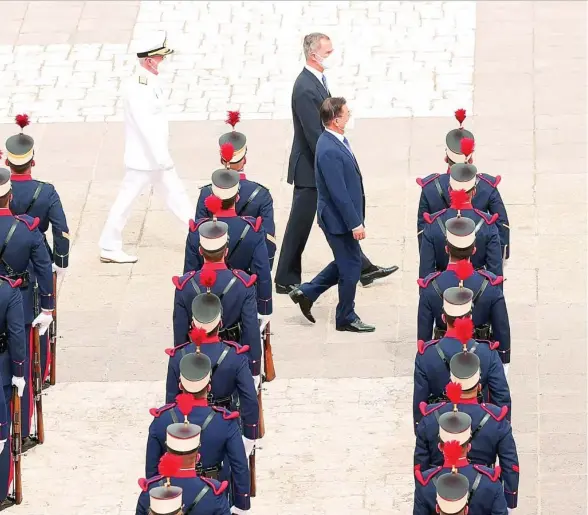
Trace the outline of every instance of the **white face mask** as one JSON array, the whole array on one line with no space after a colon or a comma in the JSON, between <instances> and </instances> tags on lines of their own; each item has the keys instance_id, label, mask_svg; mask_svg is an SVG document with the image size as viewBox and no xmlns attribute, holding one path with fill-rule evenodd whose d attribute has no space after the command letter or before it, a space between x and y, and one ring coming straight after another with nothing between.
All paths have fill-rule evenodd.
<instances>
[{"instance_id":1,"label":"white face mask","mask_svg":"<svg viewBox=\"0 0 588 515\"><path fill-rule=\"evenodd\" d=\"M332 67L333 65L334 60L332 58L332 54L328 56L324 57L321 56L317 54L315 54L318 62L324 69L328 69Z\"/></svg>"}]
</instances>

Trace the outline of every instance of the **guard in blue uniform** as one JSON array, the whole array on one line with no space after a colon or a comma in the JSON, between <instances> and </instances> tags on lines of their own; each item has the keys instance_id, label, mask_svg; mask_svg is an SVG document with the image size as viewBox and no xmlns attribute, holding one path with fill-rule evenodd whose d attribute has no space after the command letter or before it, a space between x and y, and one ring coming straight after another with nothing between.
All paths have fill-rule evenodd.
<instances>
[{"instance_id":1,"label":"guard in blue uniform","mask_svg":"<svg viewBox=\"0 0 588 515\"><path fill-rule=\"evenodd\" d=\"M446 271L432 273L418 280L419 290L418 322L417 339L425 341L441 338L446 330L443 311L443 292L448 288L457 286L461 283L474 292L472 316L475 328L474 338L499 342L498 351L507 373L511 350L510 324L505 300L501 286L504 280L502 276L497 276L486 270L474 271L470 261L474 248L468 244L475 230L475 224L469 217L452 218L445 223L447 239L446 249L449 255L449 262Z\"/></svg>"},{"instance_id":2,"label":"guard in blue uniform","mask_svg":"<svg viewBox=\"0 0 588 515\"><path fill-rule=\"evenodd\" d=\"M158 490L152 494L152 489L180 487L182 496L179 500L184 508L185 512L179 512L194 515L229 515L230 511L227 496L228 481L219 482L213 479L197 476L197 464L199 463L200 427L190 423L186 420L182 423L177 423L169 425L166 430L166 446L169 453L162 457L159 466L159 475L146 479L139 479L139 485L142 491L139 497L136 510L136 515L151 515L155 509L155 513L166 515L173 514L177 504L171 505L168 499L177 496L178 490L167 491ZM166 500L165 504L159 501ZM171 511L162 511L169 508Z\"/></svg>"},{"instance_id":3,"label":"guard in blue uniform","mask_svg":"<svg viewBox=\"0 0 588 515\"><path fill-rule=\"evenodd\" d=\"M466 162L472 164L473 147L469 145L471 150L469 155L464 156L461 147L462 139L469 139L474 140L474 135L469 131L463 128L462 124L465 119L465 110L461 109L455 112L460 127L449 132L446 137L446 155L445 160L448 164L447 173L443 174L432 174L422 179L417 179L417 184L422 188L417 217L417 226L419 246L421 242L421 235L425 225L424 214L437 212L450 207L450 168L453 164ZM508 259L510 254L510 236L508 216L505 206L497 187L501 180L500 176L494 176L483 173L478 173L472 203L473 207L483 212L498 214L497 225L501 241L503 259Z\"/></svg>"},{"instance_id":4,"label":"guard in blue uniform","mask_svg":"<svg viewBox=\"0 0 588 515\"><path fill-rule=\"evenodd\" d=\"M0 503L7 498L11 481L12 460L10 444L5 445L10 435L11 399L13 386L17 386L18 394L22 398L25 388L24 367L26 356L26 345L22 296L19 288L21 280L14 281L6 277L0 276L0 373L4 394L0 396Z\"/></svg>"},{"instance_id":5,"label":"guard in blue uniform","mask_svg":"<svg viewBox=\"0 0 588 515\"><path fill-rule=\"evenodd\" d=\"M180 345L188 341L188 335L191 327L192 311L192 302L196 296L208 290L220 297L222 305L222 324L218 336L224 340L233 341L249 346L249 355L251 371L259 387L262 351L260 332L257 314L257 304L255 284L257 276L248 274L242 270L228 269L225 259L227 253L228 225L221 221L208 221L199 225L198 230L201 256L205 262L199 271L191 271L180 278L176 277L172 279L176 288L173 313L174 345Z\"/></svg>"},{"instance_id":6,"label":"guard in blue uniform","mask_svg":"<svg viewBox=\"0 0 588 515\"><path fill-rule=\"evenodd\" d=\"M415 476L416 482L413 515L431 515L437 513L449 515L507 515L508 510L500 480L500 467L491 468L480 465L471 465L468 459L469 439L471 432L471 420L468 414L457 412L443 414L440 420L440 428L439 435L444 456L444 461L442 465L423 471L415 465Z\"/></svg>"},{"instance_id":7,"label":"guard in blue uniform","mask_svg":"<svg viewBox=\"0 0 588 515\"><path fill-rule=\"evenodd\" d=\"M25 448L33 444L28 438L33 411L33 395L30 378L32 377L31 363L32 349L32 325L39 325L39 334L44 335L53 320L52 313L54 307L53 280L50 256L45 245L43 236L38 229L39 220L26 215L13 215L9 208L11 189L10 172L6 169L0 169L0 242L0 274L14 281L21 280L19 288L22 295L25 330L25 337L27 341L26 356L24 366L25 389L22 405L22 435ZM34 290L37 285L40 309L36 309Z\"/></svg>"},{"instance_id":8,"label":"guard in blue uniform","mask_svg":"<svg viewBox=\"0 0 588 515\"><path fill-rule=\"evenodd\" d=\"M484 268L496 275L503 275L503 263L499 235L496 225L497 215L492 215L473 208L471 202L472 190L474 189L476 173L474 165L466 164L456 164L451 167L451 176L460 182L461 189L454 188L451 193L451 207L430 215L424 214L426 225L423 232L420 250L420 256L419 277L425 277L430 273L445 270L448 264L448 257L446 249L446 240L451 244L450 236L446 235L445 222L451 218L464 216L473 220L476 225L474 234L467 237L476 249L472 256L472 263L476 269Z\"/></svg>"},{"instance_id":9,"label":"guard in blue uniform","mask_svg":"<svg viewBox=\"0 0 588 515\"><path fill-rule=\"evenodd\" d=\"M199 475L218 480L229 480L232 486L232 496L235 500L235 507L245 510L250 509L250 478L247 458L254 446L254 441L241 436L238 412L232 412L225 409L208 405L207 399L211 374L211 360L202 353L183 356L180 365L181 383L185 393L179 395L174 402L157 409L151 409L150 412L154 417L149 429L146 457L146 477L157 475L157 464L166 451L166 428L173 423L177 423L183 417L187 417L188 421L201 427L200 444L200 464Z\"/></svg>"},{"instance_id":10,"label":"guard in blue uniform","mask_svg":"<svg viewBox=\"0 0 588 515\"><path fill-rule=\"evenodd\" d=\"M239 174L232 170L216 170L212 176L212 188L214 195L207 197L205 203L209 211L213 212L213 221L220 220L228 224L228 253L226 257L226 262L231 269L244 270L249 274L257 276L257 288L258 316L263 326L267 323L272 312L272 295L271 274L265 234L262 225L262 217L256 219L245 216L238 216L235 209L235 204L239 186ZM199 270L203 264L203 258L199 250L201 246L200 237L198 230L199 226L210 220L206 218L190 222L190 231L187 238L184 267L184 273Z\"/></svg>"},{"instance_id":11,"label":"guard in blue uniform","mask_svg":"<svg viewBox=\"0 0 588 515\"><path fill-rule=\"evenodd\" d=\"M45 245L53 262L53 271L61 278L68 266L70 242L70 235L64 210L58 193L52 184L40 181L32 178L32 169L35 165L34 154L34 139L29 135L25 134L21 131L29 122L28 115L18 115L17 122L21 128L20 133L12 136L6 140L7 157L6 162L11 171L12 195L10 206L12 213L18 215L28 215L39 220L38 228L43 235ZM41 339L41 367L44 383L49 374L50 358L50 345L48 332ZM50 248L45 235L49 228L51 223L53 239L53 249Z\"/></svg>"},{"instance_id":12,"label":"guard in blue uniform","mask_svg":"<svg viewBox=\"0 0 588 515\"><path fill-rule=\"evenodd\" d=\"M469 317L472 307L473 292L464 286L445 289L443 309L448 330L443 339L426 342L419 340L415 363L414 380L413 413L415 428L422 417L420 406L421 402L432 404L444 399L445 387L450 380L450 360L467 362L471 360L479 364L483 397L485 401L509 408L509 420L511 408L511 398L503 367L497 352L498 343L473 339L473 323Z\"/></svg>"},{"instance_id":13,"label":"guard in blue uniform","mask_svg":"<svg viewBox=\"0 0 588 515\"><path fill-rule=\"evenodd\" d=\"M501 470L501 477L508 507L512 509L517 506L517 495L519 484L519 463L516 445L512 432L511 425L507 418L508 409L505 405L501 408L493 404L478 402L478 396L481 390L479 365L473 360L463 363L451 361L451 378L453 382L447 385L446 392L450 402L443 402L431 405L421 403L420 407L423 417L417 427L417 434L414 464L425 470L431 467L442 465L443 457L438 445L439 425L440 416L458 410L469 415L472 421L472 431L469 442L470 446L468 457L472 463L493 467L498 457Z\"/></svg>"},{"instance_id":14,"label":"guard in blue uniform","mask_svg":"<svg viewBox=\"0 0 588 515\"><path fill-rule=\"evenodd\" d=\"M236 111L231 111L226 122L232 125L233 130L222 135L219 139L220 152L222 165L239 173L239 186L238 195L235 207L238 216L246 216L254 218L261 217L266 239L266 244L269 257L270 268L272 270L276 246L273 199L269 189L258 183L247 179L245 171L247 148L247 139L243 133L235 131L235 126L240 120L240 113ZM195 221L204 218L208 218L213 214L205 207L205 199L213 193L212 184L202 186L196 209Z\"/></svg>"},{"instance_id":15,"label":"guard in blue uniform","mask_svg":"<svg viewBox=\"0 0 588 515\"><path fill-rule=\"evenodd\" d=\"M181 391L180 363L183 357L192 353L205 353L213 364L213 368L209 401L211 405L231 409L234 405L234 397L236 393L240 404L239 410L243 424L243 435L253 441L258 438L259 411L255 384L249 368L248 347L233 342L220 340L218 336L222 309L220 299L212 293L205 293L196 297L192 304L192 315L194 327L190 334L190 341L179 346L165 350L170 357L168 367L166 390L166 403L171 403Z\"/></svg>"}]
</instances>

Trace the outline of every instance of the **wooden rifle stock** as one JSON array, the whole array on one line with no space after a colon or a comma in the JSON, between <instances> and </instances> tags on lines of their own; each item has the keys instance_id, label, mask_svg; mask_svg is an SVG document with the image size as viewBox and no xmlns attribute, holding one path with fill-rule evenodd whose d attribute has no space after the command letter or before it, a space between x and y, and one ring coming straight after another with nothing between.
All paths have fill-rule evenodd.
<instances>
[{"instance_id":1,"label":"wooden rifle stock","mask_svg":"<svg viewBox=\"0 0 588 515\"><path fill-rule=\"evenodd\" d=\"M21 425L21 401L18 395L18 389L13 386L12 401L13 412L12 427L12 448L14 467L14 486L15 504L20 505L23 499L22 490L21 457L22 444Z\"/></svg>"},{"instance_id":2,"label":"wooden rifle stock","mask_svg":"<svg viewBox=\"0 0 588 515\"><path fill-rule=\"evenodd\" d=\"M39 329L37 325L34 329L33 368L33 392L35 397L35 401L37 425L37 439L39 444L44 444L44 426L42 402L42 383L41 360L41 353Z\"/></svg>"},{"instance_id":3,"label":"wooden rifle stock","mask_svg":"<svg viewBox=\"0 0 588 515\"><path fill-rule=\"evenodd\" d=\"M270 337L271 336L270 325L271 322L268 322L265 328L264 333L264 361L265 381L269 382L273 381L276 377L275 367L274 365L273 354Z\"/></svg>"},{"instance_id":4,"label":"wooden rifle stock","mask_svg":"<svg viewBox=\"0 0 588 515\"><path fill-rule=\"evenodd\" d=\"M250 497L256 497L256 469L255 452L255 448L249 458L250 483Z\"/></svg>"},{"instance_id":5,"label":"wooden rifle stock","mask_svg":"<svg viewBox=\"0 0 588 515\"><path fill-rule=\"evenodd\" d=\"M56 351L57 329L57 275L55 271L53 274L54 307L52 327L50 329L50 385L56 385Z\"/></svg>"},{"instance_id":6,"label":"wooden rifle stock","mask_svg":"<svg viewBox=\"0 0 588 515\"><path fill-rule=\"evenodd\" d=\"M257 397L259 409L259 416L258 427L259 429L258 438L262 438L265 434L265 427L263 410L262 395L261 386L257 394Z\"/></svg>"}]
</instances>

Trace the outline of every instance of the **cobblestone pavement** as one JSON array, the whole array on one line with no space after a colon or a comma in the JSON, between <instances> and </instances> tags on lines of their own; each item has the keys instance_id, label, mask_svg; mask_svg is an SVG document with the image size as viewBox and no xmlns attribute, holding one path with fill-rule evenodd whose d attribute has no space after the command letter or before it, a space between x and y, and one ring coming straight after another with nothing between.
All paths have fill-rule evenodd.
<instances>
[{"instance_id":1,"label":"cobblestone pavement","mask_svg":"<svg viewBox=\"0 0 588 515\"><path fill-rule=\"evenodd\" d=\"M474 70L472 79L474 116L466 121L478 140L476 163L481 171L502 175L501 191L510 212L513 247L505 287L513 334L513 359L509 379L513 395L513 421L521 463L520 505L514 515L553 515L586 512L586 219L586 3L578 2L481 2L476 5ZM368 204L365 250L375 263L400 265L400 272L357 293L358 313L378 327L375 333L361 336L337 333L333 326L336 291L327 293L314 308L318 323L310 327L286 297L278 296L272 325L278 378L265 391L267 433L258 456L259 492L251 515L408 515L411 511L413 440L410 407L415 342L417 257L414 219L419 192L414 178L442 169L444 134L456 124L449 116L360 119L349 137L362 167ZM24 504L10 511L29 515L132 515L138 492L136 480L142 473L149 407L162 403L166 358L162 349L171 344L172 276L182 269L184 234L158 197L146 192L141 196L125 233L126 246L141 258L136 265L110 266L98 263L96 242L122 175L123 126L118 122L33 124L29 130L38 143L35 174L56 184L68 213L73 240L71 267L59 290L60 328L58 385L45 395L47 443L29 452L24 461ZM142 4L117 2L117 16L110 16L101 2L31 3L11 2L0 9L6 21L0 43L23 45L129 44L136 25L153 23ZM291 137L289 120L252 120L246 115L241 128L249 138L248 174L271 188L275 201L279 240L288 216L292 188L284 182ZM192 198L217 166L216 140L226 126L219 121L178 121L171 125L171 152ZM312 233L304 260L305 277L312 277L331 255L319 230ZM0 124L0 141L14 132L15 125ZM416 4L424 16L426 4Z\"/></svg>"},{"instance_id":2,"label":"cobblestone pavement","mask_svg":"<svg viewBox=\"0 0 588 515\"><path fill-rule=\"evenodd\" d=\"M471 109L475 26L475 2L365 2L361 1L215 2L182 1L172 2L141 1L138 6L131 2L120 2L124 20L135 15L134 40L153 30L168 30L170 45L178 51L166 64L162 79L169 84L169 110L175 120L202 120L223 118L228 109L240 109L249 119L286 119L290 117L291 86L303 62L301 47L302 35L312 30L326 32L333 39L339 64L328 75L332 90L354 101L356 116L369 117L448 115L457 103ZM122 118L121 82L133 72L132 42L113 43L110 34L105 32L103 41L88 43L62 43L39 36L37 45L4 44L0 49L0 122L24 110L40 122L75 121L118 121ZM98 24L90 15L102 12L92 4L101 4L104 11L111 9L111 2L68 2L66 16ZM23 15L23 29L31 25L27 19L40 10L53 20L64 12L46 9L43 2L31 2ZM0 35L0 44L9 41Z\"/></svg>"}]
</instances>

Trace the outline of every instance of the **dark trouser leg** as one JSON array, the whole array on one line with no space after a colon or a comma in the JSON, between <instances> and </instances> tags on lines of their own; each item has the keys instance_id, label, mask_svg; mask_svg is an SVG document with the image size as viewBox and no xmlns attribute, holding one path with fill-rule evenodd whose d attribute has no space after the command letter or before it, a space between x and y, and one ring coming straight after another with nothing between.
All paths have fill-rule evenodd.
<instances>
[{"instance_id":1,"label":"dark trouser leg","mask_svg":"<svg viewBox=\"0 0 588 515\"><path fill-rule=\"evenodd\" d=\"M308 188L294 187L292 205L281 247L275 279L275 283L283 285L300 284L302 275L301 262L302 255L315 219L317 202L317 188Z\"/></svg>"},{"instance_id":2,"label":"dark trouser leg","mask_svg":"<svg viewBox=\"0 0 588 515\"><path fill-rule=\"evenodd\" d=\"M11 438L9 437L6 442L3 450L0 456L0 502L6 499L9 493L10 484L11 484L13 476L13 468L11 452ZM8 413L7 412L9 423L10 425L12 418L11 415L12 411L11 410L12 386L10 384L3 387Z\"/></svg>"},{"instance_id":3,"label":"dark trouser leg","mask_svg":"<svg viewBox=\"0 0 588 515\"><path fill-rule=\"evenodd\" d=\"M339 301L336 310L336 326L339 327L352 322L358 317L354 310L356 289L361 273L361 254L359 242L354 239L351 233L341 235L328 235L328 241L333 251L335 258L335 263L338 269L338 281Z\"/></svg>"},{"instance_id":4,"label":"dark trouser leg","mask_svg":"<svg viewBox=\"0 0 588 515\"><path fill-rule=\"evenodd\" d=\"M369 259L363 252L363 251L360 246L361 266L361 273L365 273L368 272L373 271L375 267Z\"/></svg>"},{"instance_id":5,"label":"dark trouser leg","mask_svg":"<svg viewBox=\"0 0 588 515\"><path fill-rule=\"evenodd\" d=\"M321 295L331 287L337 284L339 279L339 272L335 261L332 261L316 276L309 283L305 283L300 286L300 290L311 300L315 302L318 298Z\"/></svg>"}]
</instances>

